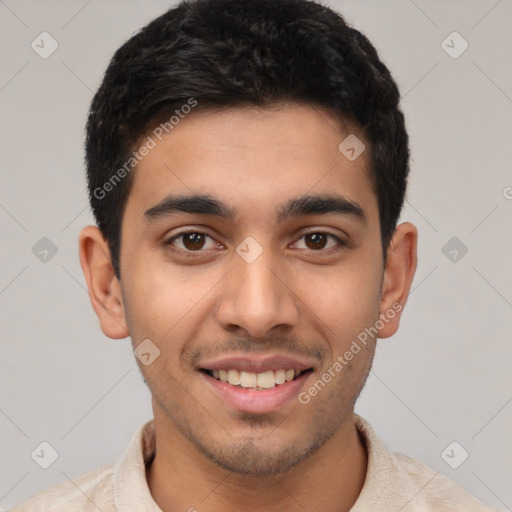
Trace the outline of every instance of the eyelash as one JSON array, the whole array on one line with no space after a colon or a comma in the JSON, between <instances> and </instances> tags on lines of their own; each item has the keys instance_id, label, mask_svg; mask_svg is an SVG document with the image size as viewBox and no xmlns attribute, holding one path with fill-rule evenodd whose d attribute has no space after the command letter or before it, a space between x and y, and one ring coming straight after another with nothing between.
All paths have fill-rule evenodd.
<instances>
[{"instance_id":1,"label":"eyelash","mask_svg":"<svg viewBox=\"0 0 512 512\"><path fill-rule=\"evenodd\" d=\"M180 232L174 235L170 238L164 241L164 246L169 247L174 252L183 254L189 257L196 257L208 250L209 249L199 249L196 251L174 247L173 244L174 241L188 234L196 234L203 235L213 240L213 237L201 231L192 229ZM326 249L313 250L311 249L304 249L314 254L315 253L329 253L334 250L339 250L349 245L339 237L329 232L316 230L317 231L312 231L302 234L298 241L309 235L316 234L320 234L327 235L330 239L334 239L338 245L337 247L330 247Z\"/></svg>"}]
</instances>

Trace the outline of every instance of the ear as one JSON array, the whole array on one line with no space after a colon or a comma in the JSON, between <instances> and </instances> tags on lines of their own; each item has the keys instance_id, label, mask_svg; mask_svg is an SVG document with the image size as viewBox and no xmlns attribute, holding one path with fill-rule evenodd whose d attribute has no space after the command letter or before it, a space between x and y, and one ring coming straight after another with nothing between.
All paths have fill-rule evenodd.
<instances>
[{"instance_id":1,"label":"ear","mask_svg":"<svg viewBox=\"0 0 512 512\"><path fill-rule=\"evenodd\" d=\"M88 226L83 228L79 236L79 252L81 265L85 276L92 306L98 317L102 331L108 337L114 339L126 338L129 334L126 321L120 284L114 272L111 262L111 256L109 247L100 230L95 226Z\"/></svg>"},{"instance_id":2,"label":"ear","mask_svg":"<svg viewBox=\"0 0 512 512\"><path fill-rule=\"evenodd\" d=\"M408 296L417 265L417 244L418 234L414 225L407 222L399 225L396 229L389 245L384 273L380 303L380 318L384 327L379 329L378 338L386 338L392 336L398 330L400 318Z\"/></svg>"}]
</instances>

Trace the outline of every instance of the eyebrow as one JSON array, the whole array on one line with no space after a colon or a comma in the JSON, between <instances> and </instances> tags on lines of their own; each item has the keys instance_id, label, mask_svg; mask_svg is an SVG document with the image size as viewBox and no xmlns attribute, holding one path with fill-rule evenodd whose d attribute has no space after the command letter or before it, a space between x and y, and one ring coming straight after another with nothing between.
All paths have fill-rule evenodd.
<instances>
[{"instance_id":1,"label":"eyebrow","mask_svg":"<svg viewBox=\"0 0 512 512\"><path fill-rule=\"evenodd\" d=\"M229 207L217 199L210 195L204 194L195 194L193 195L170 195L163 199L161 202L145 211L144 216L148 222L164 217L176 212L182 212L194 214L206 214L220 217L226 220L233 220L235 216L235 210Z\"/></svg>"},{"instance_id":2,"label":"eyebrow","mask_svg":"<svg viewBox=\"0 0 512 512\"><path fill-rule=\"evenodd\" d=\"M276 209L277 221L282 222L291 218L302 216L324 215L332 213L349 216L365 222L366 216L362 207L357 203L341 195L335 194L318 194L314 195L305 195L288 200L285 204ZM148 223L167 216L177 212L181 212L216 216L225 220L234 220L236 216L236 210L208 194L194 194L192 195L170 195L154 206L145 211L144 217Z\"/></svg>"},{"instance_id":3,"label":"eyebrow","mask_svg":"<svg viewBox=\"0 0 512 512\"><path fill-rule=\"evenodd\" d=\"M306 195L291 199L283 206L277 209L277 220L280 222L295 217L306 215L320 215L332 213L349 216L362 221L366 221L366 216L362 207L357 203L341 195L333 194L318 194L316 195Z\"/></svg>"}]
</instances>

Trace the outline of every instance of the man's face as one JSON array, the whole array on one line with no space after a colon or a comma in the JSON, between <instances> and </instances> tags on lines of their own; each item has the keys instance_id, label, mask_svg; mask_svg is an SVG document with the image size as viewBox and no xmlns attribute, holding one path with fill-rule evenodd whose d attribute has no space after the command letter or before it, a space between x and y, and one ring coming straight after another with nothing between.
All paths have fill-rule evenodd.
<instances>
[{"instance_id":1,"label":"man's face","mask_svg":"<svg viewBox=\"0 0 512 512\"><path fill-rule=\"evenodd\" d=\"M298 400L299 393L308 390L350 347L359 334L378 320L383 269L377 199L369 181L367 151L352 162L337 148L347 135L333 117L318 108L297 105L279 109L241 109L195 112L180 122L138 165L123 218L121 256L121 284L126 322L135 347L147 338L159 348L160 354L149 366L139 365L152 392L155 419L196 451L228 469L245 474L271 474L291 467L329 440L352 413L354 403L368 375L374 351L373 339L305 405ZM232 217L209 213L212 203L189 202L188 212L163 206L166 198L193 195L209 196L232 212ZM328 196L339 199L339 211L306 210L303 202L287 209L291 201L308 196ZM216 380L217 372L230 370L244 371L243 384L259 382L269 389L246 389ZM282 370L305 369L295 380L282 382ZM230 379L237 383L237 372L231 372Z\"/></svg>"}]
</instances>

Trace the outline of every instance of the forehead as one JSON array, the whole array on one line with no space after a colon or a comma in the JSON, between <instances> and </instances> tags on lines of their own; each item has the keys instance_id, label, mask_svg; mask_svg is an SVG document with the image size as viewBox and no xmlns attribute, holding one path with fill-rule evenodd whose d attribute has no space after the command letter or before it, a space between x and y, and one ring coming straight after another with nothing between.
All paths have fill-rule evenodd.
<instances>
[{"instance_id":1,"label":"forehead","mask_svg":"<svg viewBox=\"0 0 512 512\"><path fill-rule=\"evenodd\" d=\"M369 151L364 148L364 136L355 126L340 120L321 108L303 105L289 105L263 109L247 108L196 111L186 116L168 132L160 136L160 140L150 133L154 146L135 168L126 210L135 210L138 217L171 194L184 195L202 194L217 198L230 207L234 214L251 212L265 217L278 216L286 198L337 193L356 204L360 204L369 218L376 212L376 199L369 174ZM350 145L362 153L354 160ZM348 154L346 140L350 141Z\"/></svg>"}]
</instances>

